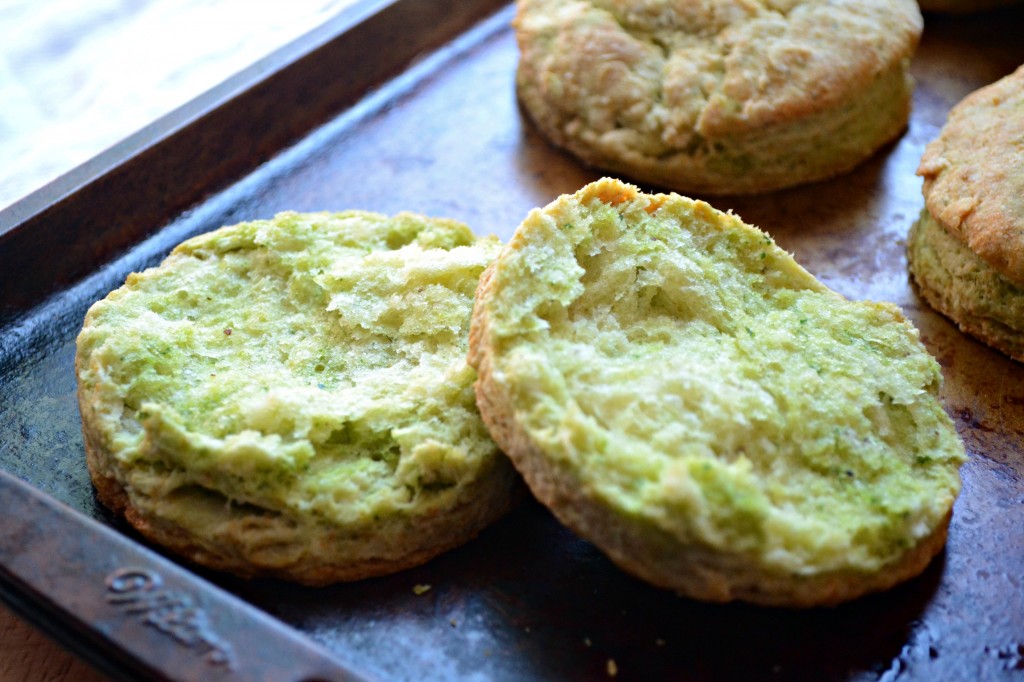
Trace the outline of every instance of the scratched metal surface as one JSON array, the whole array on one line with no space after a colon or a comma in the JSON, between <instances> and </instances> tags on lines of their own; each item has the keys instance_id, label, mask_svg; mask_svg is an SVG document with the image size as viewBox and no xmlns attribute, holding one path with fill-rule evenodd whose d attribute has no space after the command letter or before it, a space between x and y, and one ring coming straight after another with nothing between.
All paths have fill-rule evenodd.
<instances>
[{"instance_id":1,"label":"scratched metal surface","mask_svg":"<svg viewBox=\"0 0 1024 682\"><path fill-rule=\"evenodd\" d=\"M935 136L949 108L967 93L1012 71L1024 58L1024 12L1016 10L952 20L927 17L925 37L911 68L918 81L912 122L905 134L847 177L766 196L711 200L762 227L819 278L848 297L894 301L912 318L945 371L944 398L970 453L946 551L919 578L897 589L833 609L796 612L694 603L653 589L619 572L593 547L575 537L532 501L470 543L422 567L384 578L315 590L194 571L303 632L358 672L382 679L602 679L613 665L620 679L762 680L795 679L1001 680L1024 675L1024 368L969 339L924 305L906 280L904 235L923 204L914 171L925 144ZM135 538L95 503L83 462L72 371L73 338L87 305L120 283L127 272L154 262L184 236L278 211L358 208L390 212L409 210L461 219L481 232L508 238L526 211L599 176L546 145L526 124L515 103L512 78L516 55L508 8L415 65L232 185L186 211L169 213L138 246L3 329L9 340L0 361L0 465L52 497ZM417 596L416 585L432 586Z\"/></svg>"}]
</instances>

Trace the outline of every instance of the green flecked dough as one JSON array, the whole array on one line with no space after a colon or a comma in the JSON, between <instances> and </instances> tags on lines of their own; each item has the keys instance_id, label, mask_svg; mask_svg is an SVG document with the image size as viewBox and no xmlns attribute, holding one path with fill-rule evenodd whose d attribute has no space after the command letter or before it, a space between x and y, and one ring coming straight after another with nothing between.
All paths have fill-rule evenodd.
<instances>
[{"instance_id":1,"label":"green flecked dough","mask_svg":"<svg viewBox=\"0 0 1024 682\"><path fill-rule=\"evenodd\" d=\"M530 214L496 262L487 295L477 303L485 309L491 378L534 449L557 474L551 477L624 520L622 528L646 528L680 543L741 556L753 566L778 575L808 575L839 571L876 571L893 562L944 523L959 489L964 449L938 398L941 370L895 305L846 300L817 281L763 232L705 204L674 195L639 196L629 186L605 180Z\"/></svg>"},{"instance_id":2,"label":"green flecked dough","mask_svg":"<svg viewBox=\"0 0 1024 682\"><path fill-rule=\"evenodd\" d=\"M476 374L465 362L468 323L477 279L501 246L495 238L477 238L461 223L406 214L391 217L351 210L333 214L287 214L224 228L186 241L161 266L129 277L126 285L92 308L78 342L80 392L91 411L93 432L115 461L122 485L146 512L166 516L198 533L210 509L197 501L207 497L223 507L245 507L290 518L311 518L365 532L379 520L399 516L431 515L469 501L487 478L508 467L485 430L475 407L472 386Z\"/></svg>"},{"instance_id":3,"label":"green flecked dough","mask_svg":"<svg viewBox=\"0 0 1024 682\"><path fill-rule=\"evenodd\" d=\"M908 238L908 265L925 298L940 311L957 322L960 328L1019 361L1024 361L1024 288L1010 280L990 266L942 227L927 210L922 210L919 220L912 226Z\"/></svg>"}]
</instances>

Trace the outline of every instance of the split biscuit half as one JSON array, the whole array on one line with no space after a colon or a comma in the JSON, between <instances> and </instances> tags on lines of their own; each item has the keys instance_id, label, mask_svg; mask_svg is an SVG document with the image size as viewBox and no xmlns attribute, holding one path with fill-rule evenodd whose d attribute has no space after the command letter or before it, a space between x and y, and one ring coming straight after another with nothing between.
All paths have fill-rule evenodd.
<instances>
[{"instance_id":1,"label":"split biscuit half","mask_svg":"<svg viewBox=\"0 0 1024 682\"><path fill-rule=\"evenodd\" d=\"M894 304L848 301L816 280L764 233L706 204L673 194L645 195L630 185L604 178L529 214L481 280L471 328L470 363L478 370L477 402L491 434L516 465L536 497L572 530L595 544L623 569L652 583L696 599L798 607L833 604L894 585L920 573L943 546L966 451L938 397L941 370Z\"/></svg>"},{"instance_id":2,"label":"split biscuit half","mask_svg":"<svg viewBox=\"0 0 1024 682\"><path fill-rule=\"evenodd\" d=\"M270 576L316 585L389 573L421 563L468 540L510 508L518 489L518 475L490 438L473 402L475 373L466 363L470 313L479 276L501 247L495 238L477 238L461 223L404 213L393 217L352 211L314 214L282 213L274 218L230 226L184 241L160 266L129 276L125 285L91 307L77 342L76 367L88 465L100 500L146 536L197 563L246 576Z\"/></svg>"}]
</instances>

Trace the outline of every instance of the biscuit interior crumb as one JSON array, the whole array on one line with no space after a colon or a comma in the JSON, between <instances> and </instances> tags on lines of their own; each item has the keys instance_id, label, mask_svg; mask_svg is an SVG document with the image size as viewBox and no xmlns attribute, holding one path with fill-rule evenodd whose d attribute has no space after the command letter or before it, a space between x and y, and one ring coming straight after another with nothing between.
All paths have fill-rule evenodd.
<instances>
[{"instance_id":1,"label":"biscuit interior crumb","mask_svg":"<svg viewBox=\"0 0 1024 682\"><path fill-rule=\"evenodd\" d=\"M354 534L370 532L378 520L398 515L439 513L469 496L468 491L498 465L497 452L476 411L472 389L475 373L465 362L469 317L478 276L499 250L497 239L477 239L464 224L405 214L393 217L355 211L333 214L281 214L272 220L244 223L190 239L177 247L163 266L129 276L127 285L93 307L79 341L81 389L96 413L95 432L115 458L138 505L148 499L162 515L197 532L232 509L256 515L272 513L351 527Z\"/></svg>"},{"instance_id":2,"label":"biscuit interior crumb","mask_svg":"<svg viewBox=\"0 0 1024 682\"><path fill-rule=\"evenodd\" d=\"M847 301L818 282L764 233L706 205L674 195L644 196L606 179L530 214L496 264L486 305L494 380L506 390L516 419L545 458L601 504L629 518L641 519L683 541L743 554L768 570L802 574L831 570L872 571L894 561L943 522L960 487L958 468L965 450L938 399L940 368L894 305Z\"/></svg>"}]
</instances>

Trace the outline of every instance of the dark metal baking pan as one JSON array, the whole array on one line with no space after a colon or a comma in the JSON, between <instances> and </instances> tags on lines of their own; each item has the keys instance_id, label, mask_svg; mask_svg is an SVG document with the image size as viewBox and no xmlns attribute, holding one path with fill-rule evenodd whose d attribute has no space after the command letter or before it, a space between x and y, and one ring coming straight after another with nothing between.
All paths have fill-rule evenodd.
<instances>
[{"instance_id":1,"label":"dark metal baking pan","mask_svg":"<svg viewBox=\"0 0 1024 682\"><path fill-rule=\"evenodd\" d=\"M925 37L911 68L918 81L912 122L903 136L846 177L766 196L711 201L762 227L826 283L849 297L894 301L912 318L945 371L944 397L970 452L946 550L920 577L893 590L830 609L795 611L692 602L652 588L618 571L594 548L563 528L531 500L475 540L419 568L379 579L318 589L214 574L163 557L96 504L85 467L72 368L74 338L88 305L121 283L128 272L156 263L175 243L192 234L283 210L409 210L461 219L478 231L508 238L526 212L599 176L543 143L517 110L512 79L516 58L510 7L494 0L396 0L359 4L340 18L0 214L0 469L0 596L91 661L117 676L174 679L475 679L579 679L710 680L999 680L1024 675L1024 368L967 338L919 301L905 273L905 234L923 204L914 168L956 100L1024 63L1023 10L953 19L926 16ZM160 606L184 601L203 627L160 628ZM142 588L164 595L153 601L117 591ZM212 642L233 653L236 667L225 666Z\"/></svg>"}]
</instances>

